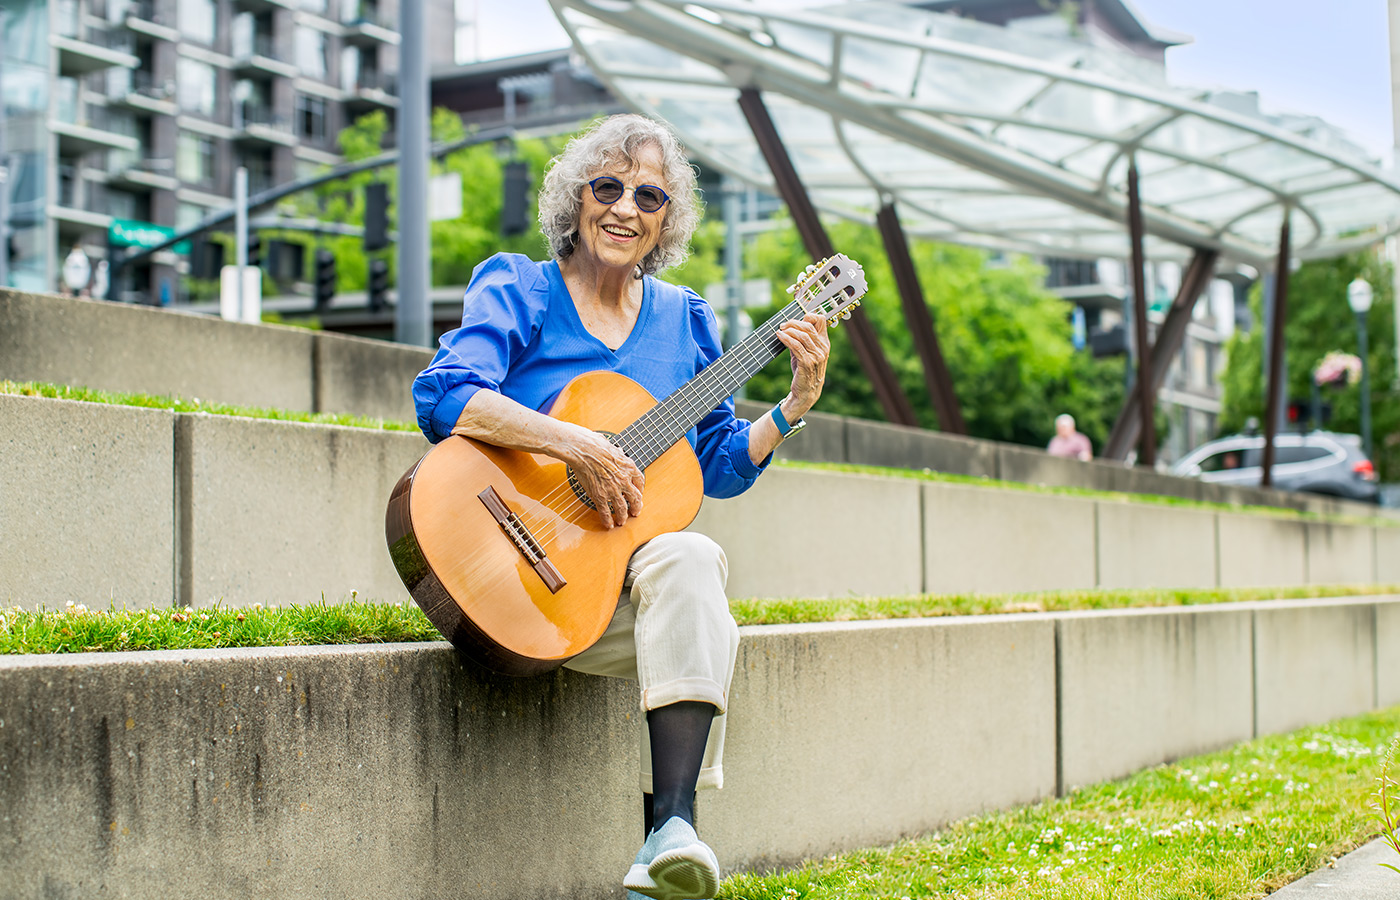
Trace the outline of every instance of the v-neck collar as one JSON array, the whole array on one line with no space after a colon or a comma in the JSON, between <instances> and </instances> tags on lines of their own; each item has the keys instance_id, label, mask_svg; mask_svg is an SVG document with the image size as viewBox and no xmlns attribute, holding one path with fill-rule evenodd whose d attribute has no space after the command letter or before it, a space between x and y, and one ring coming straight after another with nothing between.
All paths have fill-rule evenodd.
<instances>
[{"instance_id":1,"label":"v-neck collar","mask_svg":"<svg viewBox=\"0 0 1400 900\"><path fill-rule=\"evenodd\" d=\"M646 276L642 277L643 291L640 309L632 328L624 342L614 350L585 327L583 323L575 302L556 260L550 260L547 269L550 277L562 293L570 324L583 339L592 343L600 352L613 359L619 359L625 356L631 347L640 340L639 335L647 324L653 304L653 292L652 277Z\"/></svg>"}]
</instances>

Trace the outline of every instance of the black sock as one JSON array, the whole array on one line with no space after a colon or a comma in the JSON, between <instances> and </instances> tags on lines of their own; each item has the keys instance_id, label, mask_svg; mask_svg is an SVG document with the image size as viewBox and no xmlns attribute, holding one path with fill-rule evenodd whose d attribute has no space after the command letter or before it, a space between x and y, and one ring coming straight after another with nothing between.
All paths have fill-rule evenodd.
<instances>
[{"instance_id":1,"label":"black sock","mask_svg":"<svg viewBox=\"0 0 1400 900\"><path fill-rule=\"evenodd\" d=\"M715 713L715 705L698 701L682 701L649 711L648 722L652 759L651 827L662 825L671 817L678 816L693 826L695 792L712 721Z\"/></svg>"}]
</instances>

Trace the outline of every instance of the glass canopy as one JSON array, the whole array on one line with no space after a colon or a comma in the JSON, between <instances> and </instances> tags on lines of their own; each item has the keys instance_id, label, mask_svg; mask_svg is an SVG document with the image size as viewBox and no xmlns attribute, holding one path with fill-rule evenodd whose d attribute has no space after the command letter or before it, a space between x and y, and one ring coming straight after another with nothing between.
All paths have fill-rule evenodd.
<instances>
[{"instance_id":1,"label":"glass canopy","mask_svg":"<svg viewBox=\"0 0 1400 900\"><path fill-rule=\"evenodd\" d=\"M1147 255L1159 259L1183 259L1195 248L1215 248L1234 261L1267 267L1275 256L1284 209L1292 209L1293 254L1323 259L1371 244L1400 229L1400 185L1333 127L1314 117L1264 116L1253 94L1188 91L1166 85L1160 64L1072 39L1025 32L888 3L864 2L818 9L782 10L723 0L551 0L558 16L599 77L633 108L672 123L690 151L705 164L776 193L770 173L737 103L740 87L758 87L813 202L826 213L871 223L884 202L894 201L908 233L939 240L1063 257L1126 257L1127 160L1138 164Z\"/></svg>"}]
</instances>

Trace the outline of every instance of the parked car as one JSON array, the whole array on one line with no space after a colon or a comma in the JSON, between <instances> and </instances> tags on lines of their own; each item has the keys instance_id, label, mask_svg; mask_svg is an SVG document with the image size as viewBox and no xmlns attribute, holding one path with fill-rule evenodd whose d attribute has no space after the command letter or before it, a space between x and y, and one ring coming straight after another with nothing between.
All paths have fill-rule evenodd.
<instances>
[{"instance_id":1,"label":"parked car","mask_svg":"<svg viewBox=\"0 0 1400 900\"><path fill-rule=\"evenodd\" d=\"M1283 490L1308 492L1373 503L1378 502L1377 476L1373 464L1366 456L1357 435L1316 431L1305 434L1285 433L1276 436L1272 484ZM1218 483L1243 486L1259 486L1262 477L1263 435L1228 435L1200 446L1179 460L1171 469L1174 474Z\"/></svg>"}]
</instances>

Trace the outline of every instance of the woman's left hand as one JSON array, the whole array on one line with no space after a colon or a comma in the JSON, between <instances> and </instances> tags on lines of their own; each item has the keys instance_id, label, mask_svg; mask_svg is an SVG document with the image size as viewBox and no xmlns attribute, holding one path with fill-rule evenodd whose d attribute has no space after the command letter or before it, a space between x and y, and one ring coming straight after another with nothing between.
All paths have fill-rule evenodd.
<instances>
[{"instance_id":1,"label":"woman's left hand","mask_svg":"<svg viewBox=\"0 0 1400 900\"><path fill-rule=\"evenodd\" d=\"M790 409L784 403L784 412L792 419L801 417L814 406L823 389L826 367L830 352L827 320L819 314L809 313L804 318L791 320L783 324L777 333L777 338L789 349L793 373L792 385L788 401L792 405Z\"/></svg>"}]
</instances>

